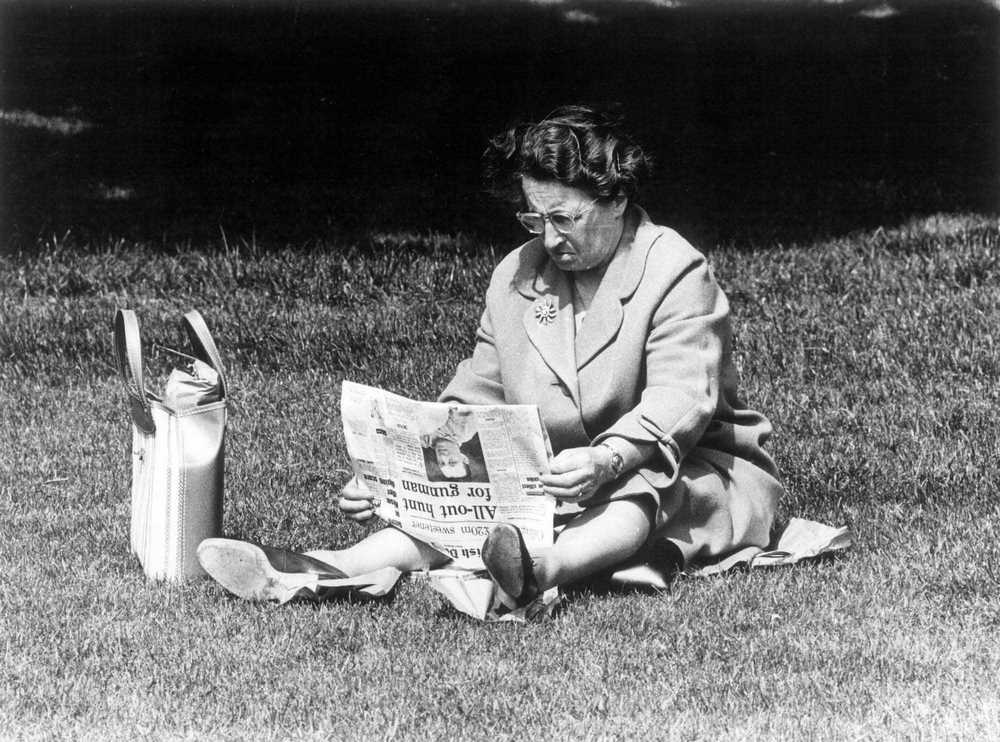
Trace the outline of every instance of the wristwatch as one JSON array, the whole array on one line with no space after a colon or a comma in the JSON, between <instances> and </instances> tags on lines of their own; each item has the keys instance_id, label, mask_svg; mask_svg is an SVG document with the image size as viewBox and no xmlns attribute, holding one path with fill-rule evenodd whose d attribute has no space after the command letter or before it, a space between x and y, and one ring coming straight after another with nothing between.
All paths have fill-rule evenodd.
<instances>
[{"instance_id":1,"label":"wristwatch","mask_svg":"<svg viewBox=\"0 0 1000 742\"><path fill-rule=\"evenodd\" d=\"M613 447L606 442L598 444L611 452L610 466L615 480L618 479L624 470L624 460L621 454Z\"/></svg>"}]
</instances>

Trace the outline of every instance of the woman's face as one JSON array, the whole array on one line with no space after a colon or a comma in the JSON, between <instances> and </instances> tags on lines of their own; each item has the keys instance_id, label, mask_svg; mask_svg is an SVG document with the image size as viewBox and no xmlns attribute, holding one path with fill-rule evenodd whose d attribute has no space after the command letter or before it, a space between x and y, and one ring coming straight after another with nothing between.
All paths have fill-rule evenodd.
<instances>
[{"instance_id":1,"label":"woman's face","mask_svg":"<svg viewBox=\"0 0 1000 742\"><path fill-rule=\"evenodd\" d=\"M440 439L434 443L434 448L436 460L443 475L448 478L462 478L468 475L468 458L461 451L456 442Z\"/></svg>"},{"instance_id":2,"label":"woman's face","mask_svg":"<svg viewBox=\"0 0 1000 742\"><path fill-rule=\"evenodd\" d=\"M604 265L609 262L617 247L623 228L623 214L628 201L624 196L611 201L596 201L585 191L555 181L537 180L528 176L522 176L522 188L528 211L549 214L560 212L574 216L581 215L570 234L562 234L554 228L550 220L545 220L543 233L539 235L547 252L557 267L565 271L587 271Z\"/></svg>"}]
</instances>

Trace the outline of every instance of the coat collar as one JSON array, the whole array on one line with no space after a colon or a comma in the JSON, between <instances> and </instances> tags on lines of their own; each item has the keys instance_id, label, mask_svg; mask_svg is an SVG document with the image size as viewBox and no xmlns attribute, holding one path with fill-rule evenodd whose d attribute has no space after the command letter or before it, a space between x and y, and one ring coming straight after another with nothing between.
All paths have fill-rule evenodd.
<instances>
[{"instance_id":1,"label":"coat collar","mask_svg":"<svg viewBox=\"0 0 1000 742\"><path fill-rule=\"evenodd\" d=\"M622 305L636 290L645 270L646 260L651 246L662 233L661 229L652 223L644 210L633 204L626 213L625 230L619 245L606 271L578 336L575 331L571 284L568 275L554 265L545 252L539 238L524 245L520 266L514 277L514 283L518 291L533 302L526 309L522 321L528 337L546 362L570 391L575 401L579 404L577 370L583 368L614 339L623 321Z\"/></svg>"}]
</instances>

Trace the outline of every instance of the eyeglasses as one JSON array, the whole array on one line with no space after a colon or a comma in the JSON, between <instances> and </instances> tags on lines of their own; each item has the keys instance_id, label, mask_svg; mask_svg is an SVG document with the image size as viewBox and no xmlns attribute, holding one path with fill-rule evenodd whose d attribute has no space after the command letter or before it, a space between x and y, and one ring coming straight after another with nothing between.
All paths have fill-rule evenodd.
<instances>
[{"instance_id":1,"label":"eyeglasses","mask_svg":"<svg viewBox=\"0 0 1000 742\"><path fill-rule=\"evenodd\" d=\"M532 212L517 212L516 217L529 233L536 234L543 234L545 227L545 222L549 221L557 232L563 235L569 234L575 229L577 222L589 213L600 199L596 199L587 204L583 210L579 210L574 214L558 211L550 213Z\"/></svg>"}]
</instances>

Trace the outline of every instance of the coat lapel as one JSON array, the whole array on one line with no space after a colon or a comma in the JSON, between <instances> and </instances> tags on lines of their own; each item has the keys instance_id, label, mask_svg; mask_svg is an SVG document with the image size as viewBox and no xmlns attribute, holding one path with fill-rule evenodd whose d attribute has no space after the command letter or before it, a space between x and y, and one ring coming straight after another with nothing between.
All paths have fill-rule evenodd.
<instances>
[{"instance_id":1,"label":"coat lapel","mask_svg":"<svg viewBox=\"0 0 1000 742\"><path fill-rule=\"evenodd\" d=\"M650 222L645 212L636 205L628 211L626 226L619 245L605 273L581 327L576 343L576 368L582 369L613 341L621 327L624 315L623 304L635 291L645 269L645 262L649 249L659 232Z\"/></svg>"},{"instance_id":2,"label":"coat lapel","mask_svg":"<svg viewBox=\"0 0 1000 742\"><path fill-rule=\"evenodd\" d=\"M576 340L576 369L581 369L612 341L620 329L624 315L618 292L617 279L619 272L614 264L623 258L620 248L612 260L593 299L582 324Z\"/></svg>"},{"instance_id":3,"label":"coat lapel","mask_svg":"<svg viewBox=\"0 0 1000 742\"><path fill-rule=\"evenodd\" d=\"M579 387L574 360L575 329L571 287L565 274L546 259L535 276L522 275L517 289L526 297L532 300L526 308L522 317L523 326L530 341L545 362L569 391L574 403L579 404Z\"/></svg>"}]
</instances>

